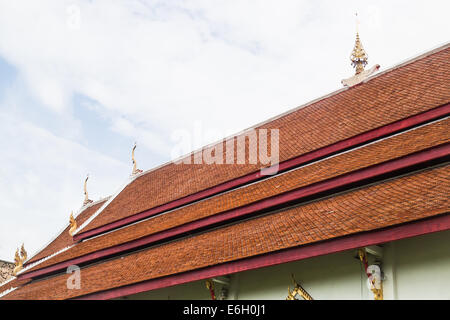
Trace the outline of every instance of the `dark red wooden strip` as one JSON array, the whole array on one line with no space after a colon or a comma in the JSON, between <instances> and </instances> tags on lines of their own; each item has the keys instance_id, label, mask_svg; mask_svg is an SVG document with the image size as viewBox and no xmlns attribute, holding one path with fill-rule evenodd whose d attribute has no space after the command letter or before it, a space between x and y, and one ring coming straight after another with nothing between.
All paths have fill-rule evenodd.
<instances>
[{"instance_id":1,"label":"dark red wooden strip","mask_svg":"<svg viewBox=\"0 0 450 320\"><path fill-rule=\"evenodd\" d=\"M379 244L446 230L450 230L450 216L448 213L439 216L393 227L382 230L378 230L357 234L322 242L281 251L244 259L210 267L181 273L126 286L103 291L76 298L78 299L96 299L101 300L112 299L148 291L200 280L271 266L300 260L323 255Z\"/></svg>"}]
</instances>

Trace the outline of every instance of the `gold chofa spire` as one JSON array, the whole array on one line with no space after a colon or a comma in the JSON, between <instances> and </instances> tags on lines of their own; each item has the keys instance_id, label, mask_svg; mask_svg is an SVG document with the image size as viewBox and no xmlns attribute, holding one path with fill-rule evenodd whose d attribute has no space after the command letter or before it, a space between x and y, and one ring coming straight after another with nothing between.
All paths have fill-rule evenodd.
<instances>
[{"instance_id":1,"label":"gold chofa spire","mask_svg":"<svg viewBox=\"0 0 450 320\"><path fill-rule=\"evenodd\" d=\"M135 159L134 154L136 147L136 143L135 143L133 148L132 151L132 158L133 166L132 175L135 175L140 173L144 171L141 171L143 170L137 169L137 164Z\"/></svg>"},{"instance_id":2,"label":"gold chofa spire","mask_svg":"<svg viewBox=\"0 0 450 320\"><path fill-rule=\"evenodd\" d=\"M361 41L359 37L359 33L357 31L356 36L355 45L351 54L350 58L352 66L356 69L356 73L354 74L358 74L365 70L363 68L367 65L368 61L368 56L363 47Z\"/></svg>"},{"instance_id":3,"label":"gold chofa spire","mask_svg":"<svg viewBox=\"0 0 450 320\"><path fill-rule=\"evenodd\" d=\"M16 250L14 261L15 261L15 267L13 270L13 275L16 276L19 271L23 269L23 263L26 261L27 257L27 253L24 247L24 244L22 244L22 246L20 250L20 255L19 253L19 249Z\"/></svg>"},{"instance_id":4,"label":"gold chofa spire","mask_svg":"<svg viewBox=\"0 0 450 320\"><path fill-rule=\"evenodd\" d=\"M350 57L351 64L355 69L355 75L349 78L341 80L341 82L344 86L351 87L360 83L367 79L371 75L375 72L379 70L380 66L378 64L367 70L363 70L368 63L368 55L365 51L363 47L359 36L358 27L358 21L355 23L357 24L356 37L355 44Z\"/></svg>"},{"instance_id":5,"label":"gold chofa spire","mask_svg":"<svg viewBox=\"0 0 450 320\"><path fill-rule=\"evenodd\" d=\"M77 223L73 215L73 212L71 212L69 220L70 222L70 226L69 233L72 237L77 228Z\"/></svg>"},{"instance_id":6,"label":"gold chofa spire","mask_svg":"<svg viewBox=\"0 0 450 320\"><path fill-rule=\"evenodd\" d=\"M87 189L87 182L89 178L89 175L87 175L87 176L84 183L84 192L85 198L83 204L83 206L89 204L89 203L93 202L93 201L89 199Z\"/></svg>"},{"instance_id":7,"label":"gold chofa spire","mask_svg":"<svg viewBox=\"0 0 450 320\"><path fill-rule=\"evenodd\" d=\"M367 65L368 61L368 56L363 47L359 36L359 32L358 28L359 22L357 13L355 13L356 19L356 38L354 47L350 57L351 62L352 66L356 69L356 75L364 71L364 67Z\"/></svg>"}]
</instances>

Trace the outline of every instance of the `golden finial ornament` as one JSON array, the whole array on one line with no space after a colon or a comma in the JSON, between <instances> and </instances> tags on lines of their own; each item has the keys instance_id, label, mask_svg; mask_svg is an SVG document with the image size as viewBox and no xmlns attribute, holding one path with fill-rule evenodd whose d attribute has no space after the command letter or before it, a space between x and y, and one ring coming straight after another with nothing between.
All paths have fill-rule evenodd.
<instances>
[{"instance_id":1,"label":"golden finial ornament","mask_svg":"<svg viewBox=\"0 0 450 320\"><path fill-rule=\"evenodd\" d=\"M212 300L216 300L215 292L214 287L214 285L212 281L208 279L209 280L206 280L205 284L207 289L210 291L211 297Z\"/></svg>"},{"instance_id":2,"label":"golden finial ornament","mask_svg":"<svg viewBox=\"0 0 450 320\"><path fill-rule=\"evenodd\" d=\"M87 189L87 182L89 178L89 174L88 174L85 180L84 185L84 192L85 198L83 203L83 207L84 206L88 204L93 202L93 201L89 199Z\"/></svg>"},{"instance_id":3,"label":"golden finial ornament","mask_svg":"<svg viewBox=\"0 0 450 320\"><path fill-rule=\"evenodd\" d=\"M381 67L377 64L368 70L364 69L368 62L368 55L365 51L362 44L359 34L358 26L359 22L357 18L356 24L356 37L355 44L350 56L351 64L355 69L355 75L347 79L342 80L341 83L345 86L351 87L362 82ZM357 12L355 16L357 17Z\"/></svg>"},{"instance_id":4,"label":"golden finial ornament","mask_svg":"<svg viewBox=\"0 0 450 320\"><path fill-rule=\"evenodd\" d=\"M368 56L363 47L359 35L358 26L359 22L357 19L356 23L357 27L355 44L350 57L351 63L352 65L356 70L355 74L358 74L364 71L364 67L367 65L368 61ZM357 14L356 12L356 16L357 18Z\"/></svg>"},{"instance_id":5,"label":"golden finial ornament","mask_svg":"<svg viewBox=\"0 0 450 320\"><path fill-rule=\"evenodd\" d=\"M22 244L20 251L20 255L19 253L19 249L16 250L15 255L14 261L15 263L15 267L13 270L13 275L16 276L19 271L23 269L23 264L26 260L27 258L27 253L24 247L24 244Z\"/></svg>"},{"instance_id":6,"label":"golden finial ornament","mask_svg":"<svg viewBox=\"0 0 450 320\"><path fill-rule=\"evenodd\" d=\"M295 279L293 274L291 274L292 279L294 284L295 285L293 290L291 291L289 285L288 288L288 295L286 299L287 300L298 300L296 297L297 294L301 296L304 300L313 300L313 298L309 294Z\"/></svg>"},{"instance_id":7,"label":"golden finial ornament","mask_svg":"<svg viewBox=\"0 0 450 320\"><path fill-rule=\"evenodd\" d=\"M70 226L69 233L73 238L73 235L77 228L77 223L73 215L73 212L71 212L70 217Z\"/></svg>"},{"instance_id":8,"label":"golden finial ornament","mask_svg":"<svg viewBox=\"0 0 450 320\"><path fill-rule=\"evenodd\" d=\"M350 58L352 66L356 69L354 74L358 74L364 71L364 67L367 65L368 61L368 56L363 47L361 41L359 37L359 33L357 33L356 36L355 45L351 54Z\"/></svg>"},{"instance_id":9,"label":"golden finial ornament","mask_svg":"<svg viewBox=\"0 0 450 320\"><path fill-rule=\"evenodd\" d=\"M21 251L20 253L23 260L24 263L27 259L27 253L24 247L24 244L22 244Z\"/></svg>"},{"instance_id":10,"label":"golden finial ornament","mask_svg":"<svg viewBox=\"0 0 450 320\"><path fill-rule=\"evenodd\" d=\"M132 175L135 175L140 173L144 171L141 171L143 170L137 169L137 165L134 155L136 147L136 141L132 150L132 158L133 166Z\"/></svg>"},{"instance_id":11,"label":"golden finial ornament","mask_svg":"<svg viewBox=\"0 0 450 320\"><path fill-rule=\"evenodd\" d=\"M16 276L17 272L19 272L22 268L23 267L21 259L19 253L19 249L17 249L15 253L14 261L15 263L15 268L13 270L13 275Z\"/></svg>"}]
</instances>

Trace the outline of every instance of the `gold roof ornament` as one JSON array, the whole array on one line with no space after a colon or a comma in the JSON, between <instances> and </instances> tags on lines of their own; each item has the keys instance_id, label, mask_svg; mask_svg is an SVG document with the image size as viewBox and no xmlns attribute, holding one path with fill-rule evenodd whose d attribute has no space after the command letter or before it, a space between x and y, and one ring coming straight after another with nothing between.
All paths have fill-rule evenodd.
<instances>
[{"instance_id":1,"label":"gold roof ornament","mask_svg":"<svg viewBox=\"0 0 450 320\"><path fill-rule=\"evenodd\" d=\"M368 56L364 49L360 40L359 35L358 26L359 22L357 18L357 12L356 15L356 38L354 47L350 57L351 63L351 64L356 70L355 74L358 74L364 71L364 67L367 65L368 61Z\"/></svg>"},{"instance_id":2,"label":"gold roof ornament","mask_svg":"<svg viewBox=\"0 0 450 320\"><path fill-rule=\"evenodd\" d=\"M368 56L363 47L359 37L359 33L357 31L356 36L355 45L351 54L350 58L352 66L356 69L354 74L358 74L364 71L364 67L367 65L368 61Z\"/></svg>"},{"instance_id":3,"label":"gold roof ornament","mask_svg":"<svg viewBox=\"0 0 450 320\"><path fill-rule=\"evenodd\" d=\"M137 165L134 155L136 147L136 141L132 150L132 158L133 166L132 175L135 175L140 173L144 171L141 171L143 170L137 169Z\"/></svg>"},{"instance_id":4,"label":"gold roof ornament","mask_svg":"<svg viewBox=\"0 0 450 320\"><path fill-rule=\"evenodd\" d=\"M13 270L13 275L16 276L19 271L23 269L23 263L26 261L27 257L27 253L24 247L24 244L22 244L22 246L20 250L20 255L19 253L19 249L16 250L15 255L14 261L15 263L15 267Z\"/></svg>"},{"instance_id":5,"label":"gold roof ornament","mask_svg":"<svg viewBox=\"0 0 450 320\"><path fill-rule=\"evenodd\" d=\"M83 203L83 207L84 206L88 204L93 202L93 201L89 199L87 189L87 182L89 178L89 174L88 174L85 180L84 185L84 192L85 198Z\"/></svg>"},{"instance_id":6,"label":"gold roof ornament","mask_svg":"<svg viewBox=\"0 0 450 320\"><path fill-rule=\"evenodd\" d=\"M296 297L297 294L301 296L304 300L313 300L313 299L305 289L299 284L296 281L293 274L291 274L292 279L294 283L294 288L291 293L290 287L288 285L288 295L286 299L287 300L298 300Z\"/></svg>"},{"instance_id":7,"label":"gold roof ornament","mask_svg":"<svg viewBox=\"0 0 450 320\"><path fill-rule=\"evenodd\" d=\"M213 282L209 279L207 280L206 280L205 284L207 289L210 291L211 297L212 300L216 300L215 292L214 287L214 286Z\"/></svg>"},{"instance_id":8,"label":"gold roof ornament","mask_svg":"<svg viewBox=\"0 0 450 320\"><path fill-rule=\"evenodd\" d=\"M370 289L372 292L374 296L374 300L383 300L383 288L381 278L379 283L379 287L377 289L376 283L376 279L372 277L371 281L370 282ZM365 249L361 248L359 249L358 250L358 256L368 277L372 276L369 274L368 265L368 260Z\"/></svg>"},{"instance_id":9,"label":"gold roof ornament","mask_svg":"<svg viewBox=\"0 0 450 320\"><path fill-rule=\"evenodd\" d=\"M73 238L73 235L77 228L77 223L73 215L73 212L71 212L70 217L70 226L69 233Z\"/></svg>"},{"instance_id":10,"label":"gold roof ornament","mask_svg":"<svg viewBox=\"0 0 450 320\"><path fill-rule=\"evenodd\" d=\"M363 81L380 68L378 64L368 70L363 70L368 63L368 55L364 49L362 43L360 39L358 28L359 21L357 19L356 23L357 27L355 44L350 57L351 64L355 69L355 75L347 79L342 80L341 83L345 86L353 86ZM357 18L357 12L356 15Z\"/></svg>"},{"instance_id":11,"label":"gold roof ornament","mask_svg":"<svg viewBox=\"0 0 450 320\"><path fill-rule=\"evenodd\" d=\"M27 259L27 253L24 247L24 244L22 244L21 251L20 253L23 261L24 263Z\"/></svg>"}]
</instances>

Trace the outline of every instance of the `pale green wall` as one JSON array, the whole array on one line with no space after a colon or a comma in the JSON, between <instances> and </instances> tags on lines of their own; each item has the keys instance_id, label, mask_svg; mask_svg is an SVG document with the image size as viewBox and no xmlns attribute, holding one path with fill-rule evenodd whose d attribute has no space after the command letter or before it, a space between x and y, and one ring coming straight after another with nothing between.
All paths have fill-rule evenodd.
<instances>
[{"instance_id":1,"label":"pale green wall","mask_svg":"<svg viewBox=\"0 0 450 320\"><path fill-rule=\"evenodd\" d=\"M311 296L316 299L361 299L361 269L360 262L355 257L355 251L333 254L304 260L256 270L240 273L238 277L239 286L238 299L285 299L288 293L287 289L289 285L293 289L293 283L290 276L292 272L296 279Z\"/></svg>"},{"instance_id":2,"label":"pale green wall","mask_svg":"<svg viewBox=\"0 0 450 320\"><path fill-rule=\"evenodd\" d=\"M205 285L205 281L197 281L189 283L175 286L137 294L122 298L122 299L143 300L192 300L210 300L211 296Z\"/></svg>"},{"instance_id":3,"label":"pale green wall","mask_svg":"<svg viewBox=\"0 0 450 320\"><path fill-rule=\"evenodd\" d=\"M386 299L443 299L450 300L450 231L446 231L402 240L390 243L386 247L385 269L394 271L394 275L387 273L386 283L391 282L394 289L392 292L386 291Z\"/></svg>"},{"instance_id":4,"label":"pale green wall","mask_svg":"<svg viewBox=\"0 0 450 320\"><path fill-rule=\"evenodd\" d=\"M285 299L287 295L287 286L293 287L290 274L294 274L297 280L310 294L315 299L373 299L373 295L366 286L367 278L362 269L360 261L356 258L356 249L343 252L265 268L240 273L231 275L231 284L229 292L229 299L248 299L252 300L269 299ZM446 231L389 243L383 245L384 252L382 268L386 278L383 284L385 299L450 299L450 231ZM210 299L209 291L205 288L205 280L134 295L126 298L135 299ZM216 286L216 295L219 296L220 286ZM370 258L369 263L373 263L374 258Z\"/></svg>"}]
</instances>

